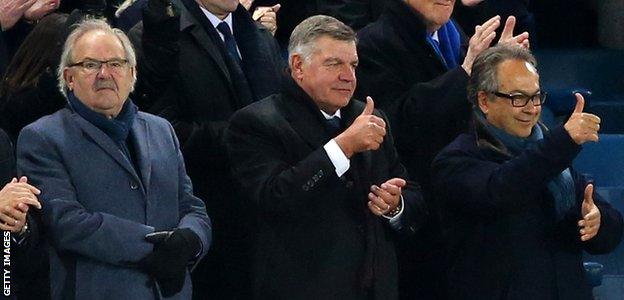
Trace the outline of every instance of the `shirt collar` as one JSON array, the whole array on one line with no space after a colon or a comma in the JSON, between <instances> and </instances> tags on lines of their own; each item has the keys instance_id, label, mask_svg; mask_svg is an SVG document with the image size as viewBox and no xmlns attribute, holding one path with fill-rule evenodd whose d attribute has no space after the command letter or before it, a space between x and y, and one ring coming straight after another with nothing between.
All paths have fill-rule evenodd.
<instances>
[{"instance_id":1,"label":"shirt collar","mask_svg":"<svg viewBox=\"0 0 624 300\"><path fill-rule=\"evenodd\" d=\"M431 36L431 38L435 41L439 43L438 31L436 30Z\"/></svg>"},{"instance_id":2,"label":"shirt collar","mask_svg":"<svg viewBox=\"0 0 624 300\"><path fill-rule=\"evenodd\" d=\"M229 13L224 20L219 19L218 17L200 5L200 7L202 11L206 16L215 29L221 22L225 21L228 25L233 32L232 21L232 15L233 14Z\"/></svg>"},{"instance_id":3,"label":"shirt collar","mask_svg":"<svg viewBox=\"0 0 624 300\"><path fill-rule=\"evenodd\" d=\"M341 118L341 113L339 108L333 115L330 115L325 112L321 110L321 112L325 118L326 119L328 120L334 118L332 117L336 117Z\"/></svg>"}]
</instances>

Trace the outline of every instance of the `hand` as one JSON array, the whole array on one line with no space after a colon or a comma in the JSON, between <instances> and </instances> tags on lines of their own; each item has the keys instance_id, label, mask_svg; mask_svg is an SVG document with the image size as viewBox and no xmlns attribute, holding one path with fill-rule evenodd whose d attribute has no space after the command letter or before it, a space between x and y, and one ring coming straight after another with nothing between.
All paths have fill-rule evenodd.
<instances>
[{"instance_id":1,"label":"hand","mask_svg":"<svg viewBox=\"0 0 624 300\"><path fill-rule=\"evenodd\" d=\"M187 263L197 255L201 249L201 243L198 236L191 230L187 228L181 229L176 229L172 232L165 231L164 234L157 233L147 235L145 239L149 242L156 242L153 252L148 255L139 262L140 267L147 273L154 277L160 288L163 297L170 297L180 292L183 287L186 274ZM155 239L149 238L155 236L159 237Z\"/></svg>"},{"instance_id":2,"label":"hand","mask_svg":"<svg viewBox=\"0 0 624 300\"><path fill-rule=\"evenodd\" d=\"M23 176L19 181L15 178L3 188L0 191L0 222L0 229L10 231L16 233L21 231L26 222L26 215L30 205L31 205L41 210L41 205L35 195L39 195L41 192L36 188L27 183L27 178Z\"/></svg>"},{"instance_id":3,"label":"hand","mask_svg":"<svg viewBox=\"0 0 624 300\"><path fill-rule=\"evenodd\" d=\"M495 31L500 25L500 16L495 16L490 19L481 25L477 25L475 28L475 34L471 37L469 41L469 45L462 67L466 72L470 76L472 65L477 56L484 50L490 47L491 42L493 41L496 35Z\"/></svg>"},{"instance_id":4,"label":"hand","mask_svg":"<svg viewBox=\"0 0 624 300\"><path fill-rule=\"evenodd\" d=\"M601 222L601 215L600 211L593 201L593 184L588 184L585 190L584 195L584 199L582 205L582 210L581 212L583 219L578 222L578 226L582 227L579 232L581 236L581 241L587 241L595 237L599 230Z\"/></svg>"},{"instance_id":5,"label":"hand","mask_svg":"<svg viewBox=\"0 0 624 300\"><path fill-rule=\"evenodd\" d=\"M239 3L247 10L249 10L251 7L254 1L255 0L240 0Z\"/></svg>"},{"instance_id":6,"label":"hand","mask_svg":"<svg viewBox=\"0 0 624 300\"><path fill-rule=\"evenodd\" d=\"M372 191L368 195L369 203L368 201L368 206L372 213L378 216L381 216L390 212L396 208L400 204L401 190L406 184L406 180L399 178L392 178L383 183L380 187L376 185L372 185L370 189Z\"/></svg>"},{"instance_id":7,"label":"hand","mask_svg":"<svg viewBox=\"0 0 624 300\"><path fill-rule=\"evenodd\" d=\"M60 0L37 0L35 4L25 11L24 16L27 20L34 21L40 20L40 19L56 10L60 4Z\"/></svg>"},{"instance_id":8,"label":"hand","mask_svg":"<svg viewBox=\"0 0 624 300\"><path fill-rule=\"evenodd\" d=\"M25 11L33 5L37 0L2 0L0 3L0 24L3 31L5 31L13 27L19 20L23 16Z\"/></svg>"},{"instance_id":9,"label":"hand","mask_svg":"<svg viewBox=\"0 0 624 300\"><path fill-rule=\"evenodd\" d=\"M524 32L516 36L513 36L513 33L516 22L516 18L513 16L509 16L506 21L504 28L498 43L502 44L513 45L518 45L527 49L531 48L530 47L529 38L529 32Z\"/></svg>"},{"instance_id":10,"label":"hand","mask_svg":"<svg viewBox=\"0 0 624 300\"><path fill-rule=\"evenodd\" d=\"M598 116L588 113L583 112L585 102L583 96L579 93L575 93L577 102L573 112L569 119L564 125L565 129L576 144L581 145L589 141L599 142L598 132L600 128L600 124L601 120Z\"/></svg>"},{"instance_id":11,"label":"hand","mask_svg":"<svg viewBox=\"0 0 624 300\"><path fill-rule=\"evenodd\" d=\"M334 139L345 155L349 158L357 153L369 150L377 150L380 146L386 134L386 125L383 119L372 114L374 109L374 103L371 97L367 97L367 103L363 111L348 128Z\"/></svg>"},{"instance_id":12,"label":"hand","mask_svg":"<svg viewBox=\"0 0 624 300\"><path fill-rule=\"evenodd\" d=\"M277 29L277 22L276 15L282 5L277 4L271 7L257 7L252 16L253 20L260 22L264 26L270 31L274 36Z\"/></svg>"}]
</instances>

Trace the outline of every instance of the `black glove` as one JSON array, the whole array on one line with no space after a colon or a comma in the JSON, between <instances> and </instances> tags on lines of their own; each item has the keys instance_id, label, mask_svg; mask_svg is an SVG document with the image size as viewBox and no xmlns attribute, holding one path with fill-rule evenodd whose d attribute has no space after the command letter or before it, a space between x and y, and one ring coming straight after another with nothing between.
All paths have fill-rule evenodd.
<instances>
[{"instance_id":1,"label":"black glove","mask_svg":"<svg viewBox=\"0 0 624 300\"><path fill-rule=\"evenodd\" d=\"M188 262L194 258L201 251L201 242L198 236L191 230L187 228L183 228L168 232L159 232L146 236L146 240L150 242L155 242L154 251L141 260L139 264L145 272L153 276L160 287L161 293L163 297L170 297L180 292L184 284L185 275Z\"/></svg>"}]
</instances>

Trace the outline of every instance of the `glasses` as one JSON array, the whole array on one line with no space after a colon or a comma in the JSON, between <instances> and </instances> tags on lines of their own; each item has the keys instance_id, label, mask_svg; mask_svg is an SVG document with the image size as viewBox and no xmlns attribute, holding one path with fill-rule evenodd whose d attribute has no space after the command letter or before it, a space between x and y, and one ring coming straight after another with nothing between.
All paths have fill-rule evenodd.
<instances>
[{"instance_id":1,"label":"glasses","mask_svg":"<svg viewBox=\"0 0 624 300\"><path fill-rule=\"evenodd\" d=\"M114 58L109 60L103 61L91 59L86 59L80 62L74 63L69 65L69 67L81 66L86 73L91 74L101 71L102 65L106 65L109 70L116 73L121 73L125 68L129 61L125 59Z\"/></svg>"},{"instance_id":2,"label":"glasses","mask_svg":"<svg viewBox=\"0 0 624 300\"><path fill-rule=\"evenodd\" d=\"M533 95L528 95L521 93L508 94L500 92L492 92L492 94L498 97L505 98L510 100L513 107L523 107L527 105L530 100L534 106L540 106L545 103L547 94L546 92L539 92Z\"/></svg>"}]
</instances>

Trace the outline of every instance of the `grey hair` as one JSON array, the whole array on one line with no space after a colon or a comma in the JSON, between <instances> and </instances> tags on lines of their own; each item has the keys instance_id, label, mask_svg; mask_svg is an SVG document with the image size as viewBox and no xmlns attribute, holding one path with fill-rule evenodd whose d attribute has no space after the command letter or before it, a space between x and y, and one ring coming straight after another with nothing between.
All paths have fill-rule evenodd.
<instances>
[{"instance_id":1,"label":"grey hair","mask_svg":"<svg viewBox=\"0 0 624 300\"><path fill-rule=\"evenodd\" d=\"M498 65L507 60L518 60L527 62L537 69L537 62L535 58L528 49L515 45L502 45L500 44L483 51L475 60L472 67L471 76L468 82L468 99L475 105L477 105L477 96L479 91L491 92L495 92L499 90L498 73Z\"/></svg>"},{"instance_id":2,"label":"grey hair","mask_svg":"<svg viewBox=\"0 0 624 300\"><path fill-rule=\"evenodd\" d=\"M348 26L334 17L323 15L318 15L307 18L295 27L290 37L288 49L289 53L289 62L294 54L299 54L307 61L315 50L315 42L319 37L326 36L336 40L357 43L357 38L355 32Z\"/></svg>"},{"instance_id":3,"label":"grey hair","mask_svg":"<svg viewBox=\"0 0 624 300\"><path fill-rule=\"evenodd\" d=\"M136 68L136 55L131 43L127 36L121 29L113 28L103 20L94 18L84 20L78 24L68 37L64 45L59 66L57 70L57 74L60 92L65 96L67 96L67 84L64 77L64 69L73 63L73 55L72 50L77 40L87 33L93 31L101 31L116 36L123 46L126 57L131 68ZM133 74L132 90L134 89L134 85L136 82L136 70Z\"/></svg>"}]
</instances>

